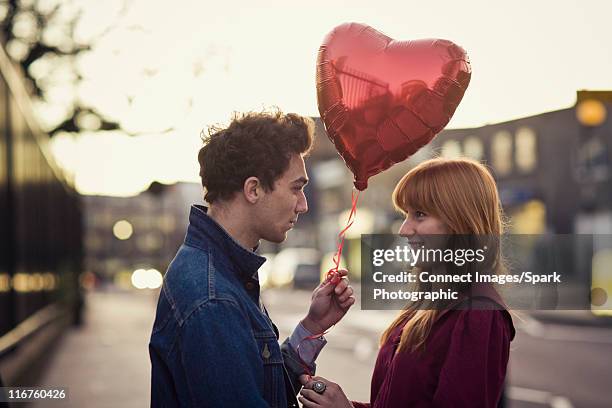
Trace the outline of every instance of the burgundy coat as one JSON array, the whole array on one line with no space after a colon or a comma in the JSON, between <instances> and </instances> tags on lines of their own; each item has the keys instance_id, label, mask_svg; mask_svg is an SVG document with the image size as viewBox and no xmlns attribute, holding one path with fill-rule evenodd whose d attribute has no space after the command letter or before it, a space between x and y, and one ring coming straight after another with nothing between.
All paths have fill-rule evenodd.
<instances>
[{"instance_id":1,"label":"burgundy coat","mask_svg":"<svg viewBox=\"0 0 612 408\"><path fill-rule=\"evenodd\" d=\"M403 325L395 329L387 341L380 349L371 382L371 403L352 402L356 408L414 408L449 407L496 408L503 389L509 355L509 345L515 334L511 316L496 291L488 285L473 288L471 297L472 303L471 309L456 310L452 309L443 311L434 324L422 353L402 352L395 355Z\"/></svg>"}]
</instances>

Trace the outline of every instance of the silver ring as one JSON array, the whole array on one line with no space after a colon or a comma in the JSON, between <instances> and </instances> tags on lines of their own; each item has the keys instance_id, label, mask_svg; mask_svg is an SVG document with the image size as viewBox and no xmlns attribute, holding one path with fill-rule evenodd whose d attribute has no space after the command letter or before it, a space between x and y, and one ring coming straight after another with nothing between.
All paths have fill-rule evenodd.
<instances>
[{"instance_id":1,"label":"silver ring","mask_svg":"<svg viewBox=\"0 0 612 408\"><path fill-rule=\"evenodd\" d=\"M319 394L323 394L323 393L326 389L326 385L324 382L320 381L314 381L312 390Z\"/></svg>"}]
</instances>

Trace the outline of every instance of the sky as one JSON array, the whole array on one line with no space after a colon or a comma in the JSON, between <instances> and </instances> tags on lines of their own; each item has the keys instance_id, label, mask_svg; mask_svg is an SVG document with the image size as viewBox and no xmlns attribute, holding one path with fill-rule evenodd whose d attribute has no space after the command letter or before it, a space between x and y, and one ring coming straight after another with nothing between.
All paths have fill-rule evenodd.
<instances>
[{"instance_id":1,"label":"sky","mask_svg":"<svg viewBox=\"0 0 612 408\"><path fill-rule=\"evenodd\" d=\"M240 0L222 2L192 1L165 2L148 0L120 1L80 0L83 12L76 37L83 40L95 39L93 50L79 59L78 66L85 79L75 91L80 99L95 106L108 116L120 122L124 129L140 136L128 136L121 132L78 136L60 135L54 138L53 147L61 164L74 178L78 190L84 194L133 195L143 190L152 182L198 181L197 151L201 146L200 133L212 124L227 123L234 111L259 110L276 106L287 112L318 116L315 85L315 65L318 47L326 34L339 24L352 21L365 23L395 39L445 38L459 44L469 53L473 71L470 85L448 128L474 127L573 106L577 89L612 89L612 23L612 2L600 1L404 1L312 1L297 7L281 1L255 2ZM40 111L42 123L58 114L58 107ZM58 89L54 94L59 106L69 90Z\"/></svg>"}]
</instances>

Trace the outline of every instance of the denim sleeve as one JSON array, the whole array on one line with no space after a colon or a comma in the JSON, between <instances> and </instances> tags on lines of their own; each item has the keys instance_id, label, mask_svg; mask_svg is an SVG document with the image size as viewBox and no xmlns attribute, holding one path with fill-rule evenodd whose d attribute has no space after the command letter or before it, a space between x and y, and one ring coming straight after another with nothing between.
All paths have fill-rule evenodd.
<instances>
[{"instance_id":1,"label":"denim sleeve","mask_svg":"<svg viewBox=\"0 0 612 408\"><path fill-rule=\"evenodd\" d=\"M182 327L178 345L180 350L181 363L185 372L191 400L189 406L234 407L269 407L262 394L263 372L256 342L251 330L250 322L237 304L230 300L217 299L207 303L191 316L187 320Z\"/></svg>"}]
</instances>

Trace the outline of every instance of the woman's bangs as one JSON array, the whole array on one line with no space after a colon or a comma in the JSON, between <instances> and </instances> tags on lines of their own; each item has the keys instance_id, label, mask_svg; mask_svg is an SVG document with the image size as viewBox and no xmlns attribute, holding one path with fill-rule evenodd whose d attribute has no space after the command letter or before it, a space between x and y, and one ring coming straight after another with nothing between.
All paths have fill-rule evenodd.
<instances>
[{"instance_id":1,"label":"woman's bangs","mask_svg":"<svg viewBox=\"0 0 612 408\"><path fill-rule=\"evenodd\" d=\"M433 192L431 184L427 182L425 172L415 171L411 171L402 178L396 187L393 194L393 202L396 210L404 214L408 213L410 209L414 210L418 210L426 212L431 212L429 208L434 201Z\"/></svg>"}]
</instances>

